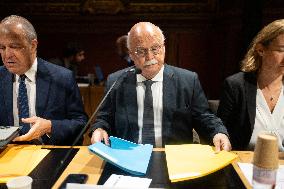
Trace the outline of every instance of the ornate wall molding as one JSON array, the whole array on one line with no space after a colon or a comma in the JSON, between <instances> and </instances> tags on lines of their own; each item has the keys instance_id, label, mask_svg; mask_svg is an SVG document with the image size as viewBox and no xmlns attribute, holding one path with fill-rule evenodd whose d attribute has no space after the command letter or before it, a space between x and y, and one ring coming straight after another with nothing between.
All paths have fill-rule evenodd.
<instances>
[{"instance_id":1,"label":"ornate wall molding","mask_svg":"<svg viewBox=\"0 0 284 189\"><path fill-rule=\"evenodd\" d=\"M0 0L0 18L13 14L18 14L27 17L38 28L40 28L40 32L49 33L84 33L121 32L125 32L130 26L139 21L150 21L160 25L161 27L166 28L170 31L179 31L192 30L192 28L198 28L202 29L211 27L212 19L215 19L219 9L218 4L219 0L140 0L81 0L47 0L44 2L40 0L31 0L27 1L17 0Z\"/></svg>"},{"instance_id":2,"label":"ornate wall molding","mask_svg":"<svg viewBox=\"0 0 284 189\"><path fill-rule=\"evenodd\" d=\"M120 12L125 10L125 7L123 3L119 0L85 0L85 2L83 2L81 7L81 11L86 14L105 14L114 15Z\"/></svg>"},{"instance_id":3,"label":"ornate wall molding","mask_svg":"<svg viewBox=\"0 0 284 189\"><path fill-rule=\"evenodd\" d=\"M217 4L218 0L203 0L173 1L152 1L146 0L142 1L136 0L131 1L125 0L87 0L83 1L77 0L47 0L43 2L39 0L31 0L27 2L24 2L20 0L2 0L0 3L1 14L6 13L12 12L16 12L25 15L59 15L64 16L88 14L95 15L106 14L104 15L125 14L147 14L151 13L155 14L159 13L174 14L178 15L182 14L186 14L199 13L197 14L210 13L215 12L217 8Z\"/></svg>"}]
</instances>

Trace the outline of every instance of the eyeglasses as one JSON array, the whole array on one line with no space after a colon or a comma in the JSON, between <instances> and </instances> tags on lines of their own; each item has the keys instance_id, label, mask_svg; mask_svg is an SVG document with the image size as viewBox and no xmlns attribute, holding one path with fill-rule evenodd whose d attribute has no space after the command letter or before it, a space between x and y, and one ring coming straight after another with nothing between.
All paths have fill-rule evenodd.
<instances>
[{"instance_id":1,"label":"eyeglasses","mask_svg":"<svg viewBox=\"0 0 284 189\"><path fill-rule=\"evenodd\" d=\"M150 50L154 56L155 55L159 54L161 49L163 45L155 45L149 48L149 49L141 47L137 47L134 53L139 57L145 57L149 52Z\"/></svg>"}]
</instances>

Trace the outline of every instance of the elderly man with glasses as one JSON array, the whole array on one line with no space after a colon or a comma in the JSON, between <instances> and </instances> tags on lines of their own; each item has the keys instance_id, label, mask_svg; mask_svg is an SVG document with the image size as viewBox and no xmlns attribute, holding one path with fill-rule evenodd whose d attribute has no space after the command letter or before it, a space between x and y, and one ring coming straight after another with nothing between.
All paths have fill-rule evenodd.
<instances>
[{"instance_id":1,"label":"elderly man with glasses","mask_svg":"<svg viewBox=\"0 0 284 189\"><path fill-rule=\"evenodd\" d=\"M164 63L165 55L164 36L160 28L149 22L141 22L134 25L128 34L128 39L127 43L131 59L133 60L137 69L141 69L141 73L137 74L130 72L130 68L119 71L110 75L107 81L107 91L114 82L118 81L98 113L97 118L92 128L92 143L102 141L109 145L109 135L115 136L138 143L149 143L157 147L162 147L166 144L173 144L192 143L192 129L195 128L202 136L215 145L217 151L222 150L230 150L231 146L228 138L228 134L220 119L214 116L209 110L207 100L202 89L196 73L186 70L168 65Z\"/></svg>"}]
</instances>

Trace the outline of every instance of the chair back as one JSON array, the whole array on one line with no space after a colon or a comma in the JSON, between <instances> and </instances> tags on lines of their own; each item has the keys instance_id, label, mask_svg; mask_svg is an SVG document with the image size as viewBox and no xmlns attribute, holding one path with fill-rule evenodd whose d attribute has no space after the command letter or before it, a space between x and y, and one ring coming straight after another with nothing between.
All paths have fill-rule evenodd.
<instances>
[{"instance_id":1,"label":"chair back","mask_svg":"<svg viewBox=\"0 0 284 189\"><path fill-rule=\"evenodd\" d=\"M218 108L219 104L219 100L208 100L209 107L214 114L216 115L217 113Z\"/></svg>"}]
</instances>

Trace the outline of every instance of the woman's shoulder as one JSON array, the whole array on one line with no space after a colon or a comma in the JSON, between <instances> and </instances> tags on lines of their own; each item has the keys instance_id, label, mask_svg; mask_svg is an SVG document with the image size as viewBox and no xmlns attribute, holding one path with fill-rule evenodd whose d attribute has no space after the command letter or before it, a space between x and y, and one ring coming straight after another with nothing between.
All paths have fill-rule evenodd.
<instances>
[{"instance_id":1,"label":"woman's shoulder","mask_svg":"<svg viewBox=\"0 0 284 189\"><path fill-rule=\"evenodd\" d=\"M246 81L256 80L255 79L255 73L237 72L239 73L237 73L232 75L226 78L226 81L233 84L241 84L245 82Z\"/></svg>"}]
</instances>

